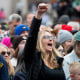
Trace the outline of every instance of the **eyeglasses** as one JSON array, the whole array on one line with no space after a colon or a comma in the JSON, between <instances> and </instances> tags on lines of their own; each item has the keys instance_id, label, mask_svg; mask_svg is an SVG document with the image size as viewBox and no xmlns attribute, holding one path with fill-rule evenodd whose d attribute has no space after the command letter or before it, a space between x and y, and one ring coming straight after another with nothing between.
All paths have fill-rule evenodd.
<instances>
[{"instance_id":1,"label":"eyeglasses","mask_svg":"<svg viewBox=\"0 0 80 80\"><path fill-rule=\"evenodd\" d=\"M10 52L8 52L2 51L1 54L4 55L7 53L10 57Z\"/></svg>"},{"instance_id":2,"label":"eyeglasses","mask_svg":"<svg viewBox=\"0 0 80 80\"><path fill-rule=\"evenodd\" d=\"M56 38L52 36L43 36L44 39L50 39L51 38L53 40Z\"/></svg>"}]
</instances>

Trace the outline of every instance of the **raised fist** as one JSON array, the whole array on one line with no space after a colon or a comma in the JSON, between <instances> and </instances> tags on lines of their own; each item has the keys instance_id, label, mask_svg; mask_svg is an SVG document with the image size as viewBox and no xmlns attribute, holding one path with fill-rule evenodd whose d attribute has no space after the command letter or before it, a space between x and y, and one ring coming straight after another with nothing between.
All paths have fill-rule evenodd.
<instances>
[{"instance_id":1,"label":"raised fist","mask_svg":"<svg viewBox=\"0 0 80 80\"><path fill-rule=\"evenodd\" d=\"M42 3L41 2L38 6L37 15L36 17L39 19L41 19L42 15L46 12L47 12L48 8L48 4Z\"/></svg>"}]
</instances>

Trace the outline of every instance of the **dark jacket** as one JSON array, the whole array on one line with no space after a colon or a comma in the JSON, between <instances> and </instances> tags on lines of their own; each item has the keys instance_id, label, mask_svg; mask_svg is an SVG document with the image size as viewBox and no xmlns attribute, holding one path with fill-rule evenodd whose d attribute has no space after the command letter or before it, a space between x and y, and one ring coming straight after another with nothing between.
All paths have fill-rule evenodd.
<instances>
[{"instance_id":1,"label":"dark jacket","mask_svg":"<svg viewBox=\"0 0 80 80\"><path fill-rule=\"evenodd\" d=\"M23 52L24 48L21 48L18 53L18 57L17 64L15 71L15 74L13 80L25 80L26 75L25 62L24 64Z\"/></svg>"},{"instance_id":2,"label":"dark jacket","mask_svg":"<svg viewBox=\"0 0 80 80\"><path fill-rule=\"evenodd\" d=\"M16 73L13 80L25 80L26 74L23 72L20 72Z\"/></svg>"},{"instance_id":3,"label":"dark jacket","mask_svg":"<svg viewBox=\"0 0 80 80\"><path fill-rule=\"evenodd\" d=\"M15 73L21 72L26 73L25 65L24 61L24 57L23 52L24 48L21 48L18 53L17 65L15 69Z\"/></svg>"},{"instance_id":4,"label":"dark jacket","mask_svg":"<svg viewBox=\"0 0 80 80\"><path fill-rule=\"evenodd\" d=\"M36 49L37 40L39 29L41 22L41 20L39 20L34 17L33 21L32 22L29 34L27 40L24 50L23 55L24 53L24 60L26 68L27 73L26 80L38 80L38 78L41 68L42 62L41 57L41 53L37 50Z\"/></svg>"},{"instance_id":5,"label":"dark jacket","mask_svg":"<svg viewBox=\"0 0 80 80\"><path fill-rule=\"evenodd\" d=\"M8 71L7 64L5 60L1 54L0 57L0 80L9 80Z\"/></svg>"}]
</instances>

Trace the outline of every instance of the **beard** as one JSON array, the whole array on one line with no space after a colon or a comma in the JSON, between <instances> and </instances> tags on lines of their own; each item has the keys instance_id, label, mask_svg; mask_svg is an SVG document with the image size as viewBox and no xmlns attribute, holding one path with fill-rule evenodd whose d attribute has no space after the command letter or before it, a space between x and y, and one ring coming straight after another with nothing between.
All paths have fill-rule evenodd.
<instances>
[{"instance_id":1,"label":"beard","mask_svg":"<svg viewBox=\"0 0 80 80\"><path fill-rule=\"evenodd\" d=\"M67 51L67 53L71 53L73 49L73 46L71 46Z\"/></svg>"}]
</instances>

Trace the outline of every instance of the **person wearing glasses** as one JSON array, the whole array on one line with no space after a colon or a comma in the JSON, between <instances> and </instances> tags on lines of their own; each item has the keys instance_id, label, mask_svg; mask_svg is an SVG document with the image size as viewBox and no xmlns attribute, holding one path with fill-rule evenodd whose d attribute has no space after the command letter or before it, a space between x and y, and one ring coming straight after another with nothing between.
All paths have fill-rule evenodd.
<instances>
[{"instance_id":1,"label":"person wearing glasses","mask_svg":"<svg viewBox=\"0 0 80 80\"><path fill-rule=\"evenodd\" d=\"M7 63L9 76L9 80L12 80L14 75L14 69L10 61L10 51L8 47L3 44L0 44L0 53L5 59Z\"/></svg>"},{"instance_id":2,"label":"person wearing glasses","mask_svg":"<svg viewBox=\"0 0 80 80\"><path fill-rule=\"evenodd\" d=\"M51 31L47 30L41 30L39 33L39 28L41 24L41 20L43 13L45 13L47 11L48 7L48 5L44 3L42 3L38 5L38 9L36 17L35 16L32 22L32 25L31 25L29 34L27 39L26 44L24 48L23 55L24 55L24 59L26 71L27 72L26 75L26 80L65 80L65 75L63 70L62 67L63 58L59 57L59 55L56 50L55 48L54 39L55 39L52 34Z\"/></svg>"}]
</instances>

